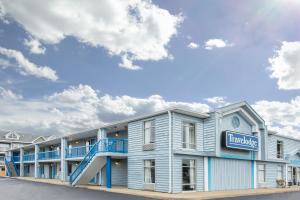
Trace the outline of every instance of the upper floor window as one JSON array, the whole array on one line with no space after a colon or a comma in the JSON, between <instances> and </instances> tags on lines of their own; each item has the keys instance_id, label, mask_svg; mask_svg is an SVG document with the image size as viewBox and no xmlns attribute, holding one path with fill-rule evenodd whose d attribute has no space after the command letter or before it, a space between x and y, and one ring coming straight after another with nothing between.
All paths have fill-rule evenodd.
<instances>
[{"instance_id":1,"label":"upper floor window","mask_svg":"<svg viewBox=\"0 0 300 200\"><path fill-rule=\"evenodd\" d=\"M154 124L154 120L148 120L150 121L145 121L144 124L144 144L148 144L155 143L155 133Z\"/></svg>"},{"instance_id":2,"label":"upper floor window","mask_svg":"<svg viewBox=\"0 0 300 200\"><path fill-rule=\"evenodd\" d=\"M283 157L283 141L279 141L278 139L277 144L277 158L282 159Z\"/></svg>"},{"instance_id":3,"label":"upper floor window","mask_svg":"<svg viewBox=\"0 0 300 200\"><path fill-rule=\"evenodd\" d=\"M183 148L194 149L196 148L196 144L195 141L196 140L195 135L195 124L193 123L183 123L183 127L182 142Z\"/></svg>"}]
</instances>

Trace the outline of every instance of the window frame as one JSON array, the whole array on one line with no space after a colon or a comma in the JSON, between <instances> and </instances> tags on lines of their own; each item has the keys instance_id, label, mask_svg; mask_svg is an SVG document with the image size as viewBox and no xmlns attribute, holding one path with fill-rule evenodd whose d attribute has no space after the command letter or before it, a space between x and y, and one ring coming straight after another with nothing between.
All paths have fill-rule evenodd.
<instances>
[{"instance_id":1,"label":"window frame","mask_svg":"<svg viewBox=\"0 0 300 200\"><path fill-rule=\"evenodd\" d=\"M279 180L284 179L283 173L284 175L284 169L283 165L277 165L277 180ZM280 172L281 176L279 178L279 174Z\"/></svg>"},{"instance_id":2,"label":"window frame","mask_svg":"<svg viewBox=\"0 0 300 200\"><path fill-rule=\"evenodd\" d=\"M266 164L258 164L258 170L257 168L258 174L258 182L261 183L265 183L266 181ZM262 181L260 176L260 172L263 172L263 181ZM263 166L263 169L260 169L260 166Z\"/></svg>"},{"instance_id":3,"label":"window frame","mask_svg":"<svg viewBox=\"0 0 300 200\"><path fill-rule=\"evenodd\" d=\"M183 121L182 124L182 133L181 140L182 138L182 143L181 147L184 149L196 150L196 142L197 144L196 139L196 123L194 122ZM193 133L194 135L194 143L191 143L190 136L190 132L191 134L190 129L192 126L194 131ZM186 129L185 128L187 125L189 128L188 137L185 136L186 133L185 132ZM185 137L188 138L188 141L185 141Z\"/></svg>"},{"instance_id":4,"label":"window frame","mask_svg":"<svg viewBox=\"0 0 300 200\"><path fill-rule=\"evenodd\" d=\"M277 140L276 145L276 158L279 159L283 159L284 155L284 147L283 149L284 145L284 142L281 140Z\"/></svg>"},{"instance_id":5,"label":"window frame","mask_svg":"<svg viewBox=\"0 0 300 200\"><path fill-rule=\"evenodd\" d=\"M155 121L154 119L151 119L143 121L143 145L155 144ZM146 143L146 131L149 130L150 130L149 141L149 143ZM146 129L146 123L149 123L150 121L150 127L147 127Z\"/></svg>"},{"instance_id":6,"label":"window frame","mask_svg":"<svg viewBox=\"0 0 300 200\"><path fill-rule=\"evenodd\" d=\"M196 191L197 183L196 184L197 178L197 164L195 159L184 159L182 160L181 169L181 185L182 191ZM193 183L190 182L189 184L184 183L183 178L183 174L184 168L189 168L189 170L190 172L192 168L193 170L193 175L194 175L193 179ZM193 189L191 190L187 190L183 188L186 186L193 186ZM183 167L184 161L188 161L189 165L188 166L184 166ZM193 166L191 166L191 161L193 161ZM190 180L191 182L191 179Z\"/></svg>"},{"instance_id":7,"label":"window frame","mask_svg":"<svg viewBox=\"0 0 300 200\"><path fill-rule=\"evenodd\" d=\"M155 164L155 159L145 159L144 162L144 184L155 184L156 179L155 175L156 177L155 173L156 175ZM147 182L146 179L146 169L151 169L149 170L150 172L150 182ZM148 166L146 166L146 162L150 162L150 165ZM154 172L154 174L151 173ZM154 180L151 179L154 178Z\"/></svg>"}]
</instances>

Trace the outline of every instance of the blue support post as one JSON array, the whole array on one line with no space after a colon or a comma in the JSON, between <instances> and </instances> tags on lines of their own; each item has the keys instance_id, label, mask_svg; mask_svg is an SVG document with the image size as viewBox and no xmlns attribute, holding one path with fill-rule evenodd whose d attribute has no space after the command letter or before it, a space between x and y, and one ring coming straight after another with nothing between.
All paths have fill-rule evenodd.
<instances>
[{"instance_id":1,"label":"blue support post","mask_svg":"<svg viewBox=\"0 0 300 200\"><path fill-rule=\"evenodd\" d=\"M106 186L107 188L111 188L111 156L107 156L106 159Z\"/></svg>"}]
</instances>

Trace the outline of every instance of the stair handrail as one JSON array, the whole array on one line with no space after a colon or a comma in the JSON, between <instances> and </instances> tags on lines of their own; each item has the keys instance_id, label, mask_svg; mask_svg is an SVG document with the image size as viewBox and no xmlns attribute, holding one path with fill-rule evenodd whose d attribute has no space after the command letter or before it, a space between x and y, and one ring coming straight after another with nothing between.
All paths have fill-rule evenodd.
<instances>
[{"instance_id":1,"label":"stair handrail","mask_svg":"<svg viewBox=\"0 0 300 200\"><path fill-rule=\"evenodd\" d=\"M102 140L100 140L96 143L95 143L79 164L72 174L71 174L69 179L70 183L74 182L76 179L88 164L90 161L95 155L98 152L99 148L99 142ZM95 149L96 148L98 149Z\"/></svg>"},{"instance_id":2,"label":"stair handrail","mask_svg":"<svg viewBox=\"0 0 300 200\"><path fill-rule=\"evenodd\" d=\"M12 176L12 172L11 171L7 160L6 157L4 159L6 167L8 174L8 176L12 177L10 176Z\"/></svg>"}]
</instances>

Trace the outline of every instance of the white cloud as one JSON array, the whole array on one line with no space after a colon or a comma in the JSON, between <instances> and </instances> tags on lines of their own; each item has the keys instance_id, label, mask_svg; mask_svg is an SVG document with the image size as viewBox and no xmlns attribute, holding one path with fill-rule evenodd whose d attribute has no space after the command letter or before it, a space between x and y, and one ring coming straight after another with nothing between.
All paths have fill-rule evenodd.
<instances>
[{"instance_id":1,"label":"white cloud","mask_svg":"<svg viewBox=\"0 0 300 200\"><path fill-rule=\"evenodd\" d=\"M10 90L4 88L0 86L0 99L7 100L5 101L10 101L19 100L23 98L22 96L15 93Z\"/></svg>"},{"instance_id":2,"label":"white cloud","mask_svg":"<svg viewBox=\"0 0 300 200\"><path fill-rule=\"evenodd\" d=\"M296 89L300 89L300 41L294 42L288 42L284 41L281 46L279 50L277 50L275 55L271 58L269 58L269 63L271 64L270 69L271 73L270 77L273 78L277 79L277 84L280 90L281 89L289 90Z\"/></svg>"},{"instance_id":3,"label":"white cloud","mask_svg":"<svg viewBox=\"0 0 300 200\"><path fill-rule=\"evenodd\" d=\"M191 42L188 44L188 48L195 49L199 48L199 45L197 43Z\"/></svg>"},{"instance_id":4,"label":"white cloud","mask_svg":"<svg viewBox=\"0 0 300 200\"><path fill-rule=\"evenodd\" d=\"M300 96L298 96L293 99L287 102L279 101L270 101L264 100L256 102L253 106L256 111L263 117L266 122L266 124L270 126L269 129L272 130L278 131L278 133L284 135L288 136L292 136L300 138Z\"/></svg>"},{"instance_id":5,"label":"white cloud","mask_svg":"<svg viewBox=\"0 0 300 200\"><path fill-rule=\"evenodd\" d=\"M205 49L210 50L217 48L222 48L226 47L233 46L233 44L227 43L229 42L222 39L210 39L206 41L205 44Z\"/></svg>"},{"instance_id":6,"label":"white cloud","mask_svg":"<svg viewBox=\"0 0 300 200\"><path fill-rule=\"evenodd\" d=\"M31 38L29 39L25 39L24 41L24 45L28 47L29 48L31 53L36 54L45 54L46 48L42 46L40 42L39 41L39 40Z\"/></svg>"},{"instance_id":7,"label":"white cloud","mask_svg":"<svg viewBox=\"0 0 300 200\"><path fill-rule=\"evenodd\" d=\"M16 50L4 48L0 46L0 57L1 55L9 59L13 59L16 63L16 64L10 62L10 61L3 59L0 58L0 67L4 68L11 67L16 68L19 73L23 75L31 75L40 78L44 78L48 79L52 81L56 81L58 78L57 74L56 76L56 71L47 66L39 66L34 63L33 63L26 58L24 56L21 52Z\"/></svg>"},{"instance_id":8,"label":"white cloud","mask_svg":"<svg viewBox=\"0 0 300 200\"><path fill-rule=\"evenodd\" d=\"M172 37L177 34L177 29L183 18L179 15L173 15L167 10L158 7L149 0L118 0L120 1L104 0L101 1L95 0L86 1L82 0L77 1L67 0L62 1L56 0L44 2L44 1L29 0L25 1L19 0L14 1L8 0L2 0L2 16L5 15L7 19L12 18L20 24L32 37L37 39L42 42L50 44L57 44L65 38L71 36L75 38L80 42L87 44L94 47L103 47L112 55L121 56L125 62L119 65L131 69L137 67L131 63L138 60L145 61L150 60L157 61L165 58L169 58L170 54L168 51L167 46Z\"/></svg>"},{"instance_id":9,"label":"white cloud","mask_svg":"<svg viewBox=\"0 0 300 200\"><path fill-rule=\"evenodd\" d=\"M214 96L216 97L205 98L204 100L209 103L212 104L214 104L218 106L223 106L229 104L226 100L228 98L224 96Z\"/></svg>"},{"instance_id":10,"label":"white cloud","mask_svg":"<svg viewBox=\"0 0 300 200\"><path fill-rule=\"evenodd\" d=\"M66 134L83 130L94 128L106 123L156 111L170 107L177 106L186 108L201 112L206 112L210 109L206 104L169 101L158 95L153 95L146 98L139 98L128 96L112 96L108 94L101 95L88 85L70 86L62 92L59 92L36 99L16 98L12 101L0 95L0 127L4 129L10 129L21 130L25 132L29 131L47 134ZM30 117L27 116L30 112Z\"/></svg>"}]
</instances>

